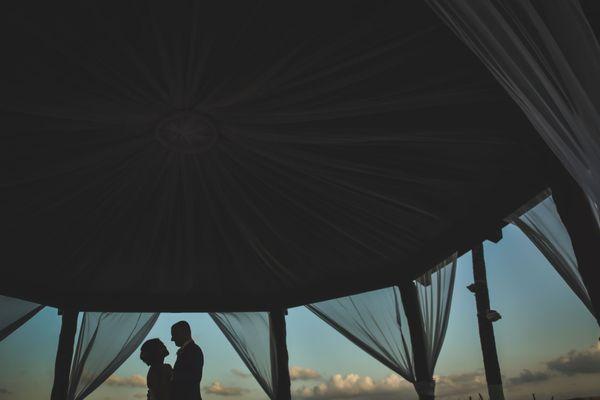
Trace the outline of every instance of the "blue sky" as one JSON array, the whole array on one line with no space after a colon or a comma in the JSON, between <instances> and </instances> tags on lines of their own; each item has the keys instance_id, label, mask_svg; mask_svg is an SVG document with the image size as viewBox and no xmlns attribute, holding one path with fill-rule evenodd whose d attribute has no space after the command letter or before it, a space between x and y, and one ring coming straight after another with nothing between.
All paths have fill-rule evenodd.
<instances>
[{"instance_id":1,"label":"blue sky","mask_svg":"<svg viewBox=\"0 0 600 400\"><path fill-rule=\"evenodd\" d=\"M503 318L494 325L499 356L507 394L512 398L527 398L534 390L539 397L555 395L557 399L578 395L600 395L600 352L597 323L540 254L515 227L504 228L504 239L498 244L486 243L485 247L492 308L499 311ZM325 400L338 397L351 398L414 398L412 387L352 344L304 308L290 309L287 322L290 365L314 371L313 379L293 381L292 388L297 399L308 392L313 400ZM0 399L22 400L47 397L50 389L59 324L55 309L46 309L13 335L0 343ZM445 398L467 398L469 394L485 393L482 378L482 362L476 321L474 297L465 287L473 281L470 254L459 259L452 310L446 341L437 365L438 391ZM169 341L169 330L172 323L185 318L191 323L195 338L205 352L206 365L202 386L235 389L226 396L203 392L207 400L267 399L253 379L245 376L248 371L235 352L208 316L204 314L162 314L149 337L159 337L167 344L171 353L167 361L173 363L176 348ZM145 376L145 369L136 352L115 374L119 379L108 381L88 398L95 400L119 400L143 398L145 391L133 377L137 375ZM317 396L313 387L322 387Z\"/></svg>"}]
</instances>

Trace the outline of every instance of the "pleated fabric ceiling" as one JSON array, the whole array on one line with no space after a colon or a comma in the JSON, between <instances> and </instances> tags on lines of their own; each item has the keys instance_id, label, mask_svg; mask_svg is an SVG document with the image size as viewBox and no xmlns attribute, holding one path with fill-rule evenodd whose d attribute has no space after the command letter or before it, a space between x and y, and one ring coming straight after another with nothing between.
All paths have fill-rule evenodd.
<instances>
[{"instance_id":1,"label":"pleated fabric ceiling","mask_svg":"<svg viewBox=\"0 0 600 400\"><path fill-rule=\"evenodd\" d=\"M530 124L482 64L423 1L364 1L267 1L159 2L97 1L1 5L0 40L3 61L0 65L0 156L4 167L0 169L0 218L3 230L0 293L43 304L104 311L244 311L305 304L392 285L407 277L413 278L455 252L466 249L502 224L502 219L547 186L546 150Z\"/></svg>"}]
</instances>

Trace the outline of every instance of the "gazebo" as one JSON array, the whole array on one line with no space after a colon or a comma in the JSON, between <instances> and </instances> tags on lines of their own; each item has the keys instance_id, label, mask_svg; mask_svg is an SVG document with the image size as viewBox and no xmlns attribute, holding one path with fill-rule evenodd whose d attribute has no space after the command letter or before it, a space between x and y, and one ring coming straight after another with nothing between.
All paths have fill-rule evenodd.
<instances>
[{"instance_id":1,"label":"gazebo","mask_svg":"<svg viewBox=\"0 0 600 400\"><path fill-rule=\"evenodd\" d=\"M0 120L2 252L0 340L17 329L45 305L61 309L62 324L52 400L84 399L139 346L160 312L209 312L272 400L290 399L285 332L285 309L304 305L373 356L415 384L421 399L434 397L433 369L443 341L451 301L456 257L473 250L480 334L491 398L503 398L491 323L497 318L488 302L482 241L500 241L502 226L515 223L537 246L596 317L600 306L600 284L594 273L598 258L600 181L600 85L599 6L593 1L478 0L336 1L321 2L87 2L7 4L2 5ZM367 325L358 326L352 314L370 314L377 323L392 320L385 334L404 343L398 356L380 350ZM91 375L86 368L102 345L115 347L115 357ZM261 361L247 350L252 336L267 337L267 356ZM84 313L75 347L78 313ZM99 340L121 331L123 339Z\"/></svg>"}]
</instances>

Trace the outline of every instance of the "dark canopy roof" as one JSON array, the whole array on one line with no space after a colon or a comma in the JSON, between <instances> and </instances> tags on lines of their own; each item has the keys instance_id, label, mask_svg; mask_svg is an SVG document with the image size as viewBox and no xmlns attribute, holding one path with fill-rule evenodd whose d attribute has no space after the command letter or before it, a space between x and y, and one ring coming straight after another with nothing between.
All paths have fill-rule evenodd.
<instances>
[{"instance_id":1,"label":"dark canopy roof","mask_svg":"<svg viewBox=\"0 0 600 400\"><path fill-rule=\"evenodd\" d=\"M0 91L2 266L0 293L48 304L99 310L245 310L296 305L393 284L404 278L414 277L456 251L462 251L502 225L502 218L547 186L547 153L530 124L483 66L422 1L341 1L87 2L3 5L0 13L1 87Z\"/></svg>"}]
</instances>

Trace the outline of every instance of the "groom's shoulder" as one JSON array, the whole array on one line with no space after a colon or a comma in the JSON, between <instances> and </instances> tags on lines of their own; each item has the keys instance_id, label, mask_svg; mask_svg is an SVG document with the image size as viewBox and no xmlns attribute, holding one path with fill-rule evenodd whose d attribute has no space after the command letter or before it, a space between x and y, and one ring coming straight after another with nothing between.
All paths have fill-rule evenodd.
<instances>
[{"instance_id":1,"label":"groom's shoulder","mask_svg":"<svg viewBox=\"0 0 600 400\"><path fill-rule=\"evenodd\" d=\"M192 342L191 348L196 352L198 352L202 353L202 349L201 348L198 344L194 342L193 344Z\"/></svg>"},{"instance_id":2,"label":"groom's shoulder","mask_svg":"<svg viewBox=\"0 0 600 400\"><path fill-rule=\"evenodd\" d=\"M202 358L204 357L203 354L202 350L200 346L194 342L194 343L191 344L190 348L191 352L195 353L197 355L201 356Z\"/></svg>"}]
</instances>

